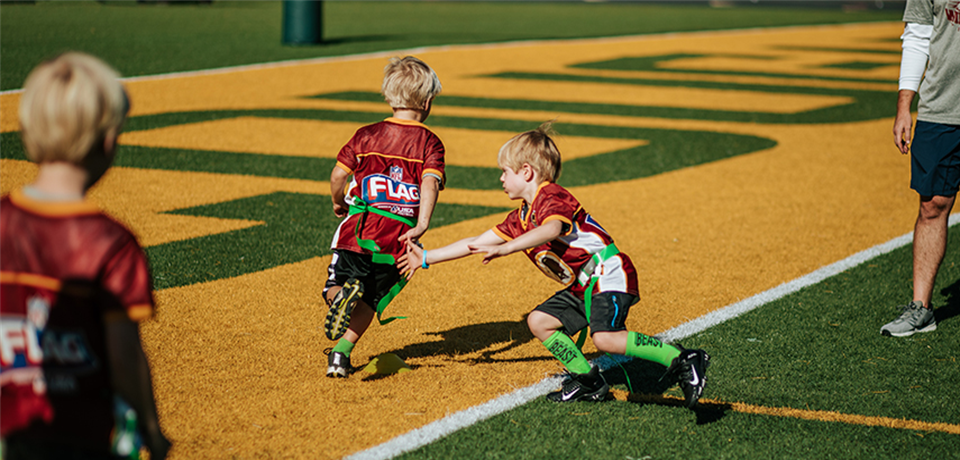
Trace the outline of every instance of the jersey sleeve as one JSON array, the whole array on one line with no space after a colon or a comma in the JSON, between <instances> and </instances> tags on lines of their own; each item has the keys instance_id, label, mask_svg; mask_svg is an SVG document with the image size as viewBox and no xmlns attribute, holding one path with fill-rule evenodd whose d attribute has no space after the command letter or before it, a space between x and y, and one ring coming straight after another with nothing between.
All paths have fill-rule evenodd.
<instances>
[{"instance_id":1,"label":"jersey sleeve","mask_svg":"<svg viewBox=\"0 0 960 460\"><path fill-rule=\"evenodd\" d=\"M107 263L104 268L103 281L104 288L114 295L120 302L126 310L128 316L131 320L138 321L149 318L154 314L155 306L152 289L152 282L146 255L131 234L129 239L119 246Z\"/></svg>"},{"instance_id":2,"label":"jersey sleeve","mask_svg":"<svg viewBox=\"0 0 960 460\"><path fill-rule=\"evenodd\" d=\"M510 241L514 239L518 236L523 233L523 231L519 215L519 210L514 210L509 213L503 222L499 224L492 229L495 234L506 241Z\"/></svg>"},{"instance_id":3,"label":"jersey sleeve","mask_svg":"<svg viewBox=\"0 0 960 460\"><path fill-rule=\"evenodd\" d=\"M536 209L538 224L542 225L552 220L559 220L563 225L562 236L569 234L572 230L572 224L575 214L580 208L579 202L566 190L558 186L552 190L543 190L544 196L538 198L538 205Z\"/></svg>"},{"instance_id":4,"label":"jersey sleeve","mask_svg":"<svg viewBox=\"0 0 960 460\"><path fill-rule=\"evenodd\" d=\"M436 135L432 135L425 146L427 151L425 156L424 167L422 174L423 176L430 175L435 175L439 179L440 189L444 190L446 178L445 173L445 148L442 142Z\"/></svg>"},{"instance_id":5,"label":"jersey sleeve","mask_svg":"<svg viewBox=\"0 0 960 460\"><path fill-rule=\"evenodd\" d=\"M355 148L355 144L357 137L356 133L340 150L337 156L337 162L336 166L339 167L351 175L356 169L359 166Z\"/></svg>"}]
</instances>

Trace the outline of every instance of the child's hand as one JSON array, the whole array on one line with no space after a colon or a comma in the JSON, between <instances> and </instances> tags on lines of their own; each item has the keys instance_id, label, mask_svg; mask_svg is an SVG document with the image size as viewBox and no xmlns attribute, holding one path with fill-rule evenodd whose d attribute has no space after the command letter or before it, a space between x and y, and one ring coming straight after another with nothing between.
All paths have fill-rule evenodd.
<instances>
[{"instance_id":1,"label":"child's hand","mask_svg":"<svg viewBox=\"0 0 960 460\"><path fill-rule=\"evenodd\" d=\"M427 228L418 224L418 225L412 228L398 238L398 241L416 241L426 232Z\"/></svg>"},{"instance_id":2,"label":"child's hand","mask_svg":"<svg viewBox=\"0 0 960 460\"><path fill-rule=\"evenodd\" d=\"M509 254L509 252L505 249L503 243L498 245L468 245L469 250L473 254L481 253L485 254L482 261L483 264L487 264L494 259Z\"/></svg>"},{"instance_id":3,"label":"child's hand","mask_svg":"<svg viewBox=\"0 0 960 460\"><path fill-rule=\"evenodd\" d=\"M423 249L411 240L407 238L406 243L406 253L400 257L397 263L398 270L403 274L407 280L410 280L416 271L422 266Z\"/></svg>"},{"instance_id":4,"label":"child's hand","mask_svg":"<svg viewBox=\"0 0 960 460\"><path fill-rule=\"evenodd\" d=\"M337 218L343 218L347 216L349 208L343 204L335 202L333 204L333 211Z\"/></svg>"}]
</instances>

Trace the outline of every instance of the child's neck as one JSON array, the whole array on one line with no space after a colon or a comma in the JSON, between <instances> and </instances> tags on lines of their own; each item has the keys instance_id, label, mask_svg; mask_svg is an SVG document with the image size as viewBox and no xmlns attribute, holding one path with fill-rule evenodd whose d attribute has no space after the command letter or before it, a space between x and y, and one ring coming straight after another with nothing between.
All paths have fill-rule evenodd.
<instances>
[{"instance_id":1,"label":"child's neck","mask_svg":"<svg viewBox=\"0 0 960 460\"><path fill-rule=\"evenodd\" d=\"M88 176L87 170L73 164L64 162L41 163L37 176L30 187L43 196L64 201L71 200L79 200L83 198L86 191L85 187Z\"/></svg>"},{"instance_id":2,"label":"child's neck","mask_svg":"<svg viewBox=\"0 0 960 460\"><path fill-rule=\"evenodd\" d=\"M422 122L426 119L428 114L425 111L417 109L397 108L393 108L393 117L398 119L415 121L418 122Z\"/></svg>"},{"instance_id":3,"label":"child's neck","mask_svg":"<svg viewBox=\"0 0 960 460\"><path fill-rule=\"evenodd\" d=\"M538 177L534 177L534 179L528 182L521 194L520 198L529 205L531 205L541 187L546 181L541 181Z\"/></svg>"}]
</instances>

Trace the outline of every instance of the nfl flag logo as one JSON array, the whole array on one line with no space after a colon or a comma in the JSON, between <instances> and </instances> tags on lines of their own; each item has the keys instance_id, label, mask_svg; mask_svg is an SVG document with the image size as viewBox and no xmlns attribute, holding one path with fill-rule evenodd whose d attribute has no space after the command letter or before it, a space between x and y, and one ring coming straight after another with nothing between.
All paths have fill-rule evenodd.
<instances>
[{"instance_id":1,"label":"nfl flag logo","mask_svg":"<svg viewBox=\"0 0 960 460\"><path fill-rule=\"evenodd\" d=\"M401 167L397 166L391 166L389 175L392 180L398 181L402 181L403 177L403 171Z\"/></svg>"}]
</instances>

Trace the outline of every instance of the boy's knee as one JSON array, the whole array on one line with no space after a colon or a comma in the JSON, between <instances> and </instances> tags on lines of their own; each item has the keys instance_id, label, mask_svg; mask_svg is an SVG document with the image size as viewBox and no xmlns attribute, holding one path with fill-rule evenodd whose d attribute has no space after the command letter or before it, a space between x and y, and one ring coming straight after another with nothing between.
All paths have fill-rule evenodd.
<instances>
[{"instance_id":1,"label":"boy's knee","mask_svg":"<svg viewBox=\"0 0 960 460\"><path fill-rule=\"evenodd\" d=\"M542 334L548 332L552 332L551 329L556 329L553 323L557 322L555 318L545 313L538 311L532 311L527 318L527 324L531 332L538 337Z\"/></svg>"},{"instance_id":2,"label":"boy's knee","mask_svg":"<svg viewBox=\"0 0 960 460\"><path fill-rule=\"evenodd\" d=\"M597 349L602 352L613 352L617 351L617 343L613 334L602 332L597 332L592 335L592 340Z\"/></svg>"}]
</instances>

